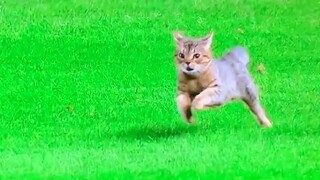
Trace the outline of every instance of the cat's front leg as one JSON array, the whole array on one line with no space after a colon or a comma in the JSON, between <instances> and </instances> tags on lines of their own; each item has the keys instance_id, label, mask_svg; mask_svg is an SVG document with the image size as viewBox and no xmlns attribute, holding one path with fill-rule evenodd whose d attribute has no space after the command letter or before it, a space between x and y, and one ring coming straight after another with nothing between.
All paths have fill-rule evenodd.
<instances>
[{"instance_id":1,"label":"cat's front leg","mask_svg":"<svg viewBox=\"0 0 320 180\"><path fill-rule=\"evenodd\" d=\"M194 110L206 110L215 106L219 106L223 103L219 94L219 90L216 88L208 88L196 96L192 102L191 109Z\"/></svg>"},{"instance_id":2,"label":"cat's front leg","mask_svg":"<svg viewBox=\"0 0 320 180\"><path fill-rule=\"evenodd\" d=\"M180 114L184 120L188 123L194 123L194 121L192 117L191 106L191 97L186 93L179 93L176 99L177 103L178 111L179 109Z\"/></svg>"}]
</instances>

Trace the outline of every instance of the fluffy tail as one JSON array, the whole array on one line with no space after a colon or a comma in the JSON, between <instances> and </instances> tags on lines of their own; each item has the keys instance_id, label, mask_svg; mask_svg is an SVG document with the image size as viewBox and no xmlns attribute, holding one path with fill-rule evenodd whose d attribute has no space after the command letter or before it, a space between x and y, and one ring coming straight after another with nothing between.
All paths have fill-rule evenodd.
<instances>
[{"instance_id":1,"label":"fluffy tail","mask_svg":"<svg viewBox=\"0 0 320 180\"><path fill-rule=\"evenodd\" d=\"M237 61L241 63L246 66L249 62L249 56L248 51L243 47L237 46L235 47L222 58L224 59L233 61Z\"/></svg>"}]
</instances>

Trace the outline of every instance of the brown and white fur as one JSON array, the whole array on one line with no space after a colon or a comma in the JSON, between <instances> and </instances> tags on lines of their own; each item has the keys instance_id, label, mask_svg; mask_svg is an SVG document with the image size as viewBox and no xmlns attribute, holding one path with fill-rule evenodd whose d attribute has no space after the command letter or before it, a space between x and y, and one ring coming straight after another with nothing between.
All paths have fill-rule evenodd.
<instances>
[{"instance_id":1,"label":"brown and white fur","mask_svg":"<svg viewBox=\"0 0 320 180\"><path fill-rule=\"evenodd\" d=\"M251 111L256 117L261 126L266 127L271 127L272 125L265 113L259 101L259 95L255 84L249 73L247 66L249 62L249 55L245 48L237 46L223 56L218 60L214 60L211 50L213 33L210 33L205 37L197 39L193 38L185 37L179 32L174 32L173 36L176 44L176 48L174 57L178 72L177 96L176 99L178 109L184 120L188 123L193 123L194 121L192 116L194 110L204 110L222 105L230 101L237 100L241 100L246 104L247 104Z\"/></svg>"}]
</instances>

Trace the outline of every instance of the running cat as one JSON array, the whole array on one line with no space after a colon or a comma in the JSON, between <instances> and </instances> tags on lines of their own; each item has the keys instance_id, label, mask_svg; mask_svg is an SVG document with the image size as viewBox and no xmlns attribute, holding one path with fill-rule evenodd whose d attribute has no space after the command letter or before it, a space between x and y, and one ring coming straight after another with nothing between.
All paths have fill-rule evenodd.
<instances>
[{"instance_id":1,"label":"running cat","mask_svg":"<svg viewBox=\"0 0 320 180\"><path fill-rule=\"evenodd\" d=\"M266 127L272 127L272 124L266 115L264 110L259 101L259 95L255 84L248 70L247 66L249 62L249 54L245 48L237 46L232 49L226 54L219 59L215 60L211 51L213 34L212 32L204 37L197 39L183 36L180 32L174 32L173 35L176 46L174 57L178 73L177 94L176 100L179 111L184 120L188 123L193 123L194 121L192 115L193 111L198 110L204 110L222 105L230 101L237 100L242 100L250 109L255 116L261 126Z\"/></svg>"}]
</instances>

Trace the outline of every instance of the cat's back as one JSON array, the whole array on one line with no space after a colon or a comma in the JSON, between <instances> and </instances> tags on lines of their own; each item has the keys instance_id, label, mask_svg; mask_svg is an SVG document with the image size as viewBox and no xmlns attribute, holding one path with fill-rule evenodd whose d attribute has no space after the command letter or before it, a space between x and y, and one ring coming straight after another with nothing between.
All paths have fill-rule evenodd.
<instances>
[{"instance_id":1,"label":"cat's back","mask_svg":"<svg viewBox=\"0 0 320 180\"><path fill-rule=\"evenodd\" d=\"M247 65L249 62L249 55L247 51L243 48L239 47L235 47L237 48L234 48L228 53L224 55L218 60L215 63L219 73L218 73L224 87L226 94L226 96L231 97L231 96L236 97L242 97L246 90L246 87L252 83L252 79L249 71Z\"/></svg>"},{"instance_id":2,"label":"cat's back","mask_svg":"<svg viewBox=\"0 0 320 180\"><path fill-rule=\"evenodd\" d=\"M222 56L221 59L230 63L231 64L240 64L246 67L249 62L249 54L246 48L239 46L235 46L237 47L232 48L229 52Z\"/></svg>"},{"instance_id":3,"label":"cat's back","mask_svg":"<svg viewBox=\"0 0 320 180\"><path fill-rule=\"evenodd\" d=\"M236 76L236 72L235 70L229 62L219 59L221 60L215 60L214 62L215 70L218 74L220 81L222 81L232 85L233 84L235 83Z\"/></svg>"},{"instance_id":4,"label":"cat's back","mask_svg":"<svg viewBox=\"0 0 320 180\"><path fill-rule=\"evenodd\" d=\"M222 58L220 59L215 61L215 68L222 86L221 86L228 97L231 99L231 97L240 97L242 93L243 89L243 88L247 82L247 80L249 76L247 68L245 65L239 62L235 61L231 59Z\"/></svg>"},{"instance_id":5,"label":"cat's back","mask_svg":"<svg viewBox=\"0 0 320 180\"><path fill-rule=\"evenodd\" d=\"M236 46L227 53L221 57L218 61L219 67L221 69L231 76L234 77L247 75L248 73L247 65L249 62L249 55L246 49L242 47L238 46Z\"/></svg>"}]
</instances>

